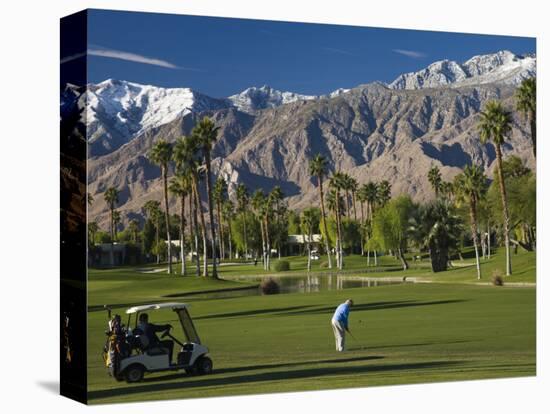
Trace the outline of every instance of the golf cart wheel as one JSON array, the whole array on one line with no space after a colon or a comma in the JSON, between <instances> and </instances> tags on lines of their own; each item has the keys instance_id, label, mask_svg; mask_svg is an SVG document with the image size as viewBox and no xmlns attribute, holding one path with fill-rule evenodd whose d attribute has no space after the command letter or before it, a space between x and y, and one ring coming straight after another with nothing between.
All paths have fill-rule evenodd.
<instances>
[{"instance_id":1,"label":"golf cart wheel","mask_svg":"<svg viewBox=\"0 0 550 414\"><path fill-rule=\"evenodd\" d=\"M195 363L198 373L201 375L206 375L212 373L213 368L213 364L212 360L208 357L202 357Z\"/></svg>"},{"instance_id":2,"label":"golf cart wheel","mask_svg":"<svg viewBox=\"0 0 550 414\"><path fill-rule=\"evenodd\" d=\"M144 367L141 365L136 364L129 366L125 371L125 375L124 373L125 378L128 383L133 383L138 382L142 380L144 375Z\"/></svg>"}]
</instances>

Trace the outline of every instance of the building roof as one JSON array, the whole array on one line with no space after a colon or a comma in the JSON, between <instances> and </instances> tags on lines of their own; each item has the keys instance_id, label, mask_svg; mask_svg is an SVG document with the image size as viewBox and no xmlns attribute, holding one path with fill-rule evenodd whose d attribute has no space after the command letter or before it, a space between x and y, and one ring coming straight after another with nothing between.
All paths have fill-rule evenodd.
<instances>
[{"instance_id":1,"label":"building roof","mask_svg":"<svg viewBox=\"0 0 550 414\"><path fill-rule=\"evenodd\" d=\"M309 237L308 235L298 234L294 234L296 235L288 235L288 242L290 243L299 244L303 244L307 242ZM320 234L313 234L310 242L313 243L320 243L322 239L322 235Z\"/></svg>"}]
</instances>

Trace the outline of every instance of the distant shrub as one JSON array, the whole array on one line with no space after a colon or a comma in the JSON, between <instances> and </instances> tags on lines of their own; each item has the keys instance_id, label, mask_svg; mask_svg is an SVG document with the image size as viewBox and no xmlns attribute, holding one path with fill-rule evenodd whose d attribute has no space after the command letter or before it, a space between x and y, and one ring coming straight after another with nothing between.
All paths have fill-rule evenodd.
<instances>
[{"instance_id":1,"label":"distant shrub","mask_svg":"<svg viewBox=\"0 0 550 414\"><path fill-rule=\"evenodd\" d=\"M269 278L264 280L260 283L260 288L263 294L267 295L280 293L280 287L278 283L273 279Z\"/></svg>"},{"instance_id":2,"label":"distant shrub","mask_svg":"<svg viewBox=\"0 0 550 414\"><path fill-rule=\"evenodd\" d=\"M328 268L328 262L326 261L322 261L319 266L321 267L319 268Z\"/></svg>"},{"instance_id":3,"label":"distant shrub","mask_svg":"<svg viewBox=\"0 0 550 414\"><path fill-rule=\"evenodd\" d=\"M494 270L492 276L492 281L493 285L498 286L502 286L504 285L504 281L500 271L498 270Z\"/></svg>"},{"instance_id":4,"label":"distant shrub","mask_svg":"<svg viewBox=\"0 0 550 414\"><path fill-rule=\"evenodd\" d=\"M275 262L274 266L274 270L278 272L287 271L291 270L290 269L290 263L287 261L283 260L279 260Z\"/></svg>"}]
</instances>

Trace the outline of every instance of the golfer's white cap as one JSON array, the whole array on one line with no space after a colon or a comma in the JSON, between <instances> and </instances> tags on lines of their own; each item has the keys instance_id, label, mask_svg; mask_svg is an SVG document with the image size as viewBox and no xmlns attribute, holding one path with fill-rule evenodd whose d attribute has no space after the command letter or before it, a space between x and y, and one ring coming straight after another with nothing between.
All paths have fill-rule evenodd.
<instances>
[{"instance_id":1,"label":"golfer's white cap","mask_svg":"<svg viewBox=\"0 0 550 414\"><path fill-rule=\"evenodd\" d=\"M348 299L344 302L349 305L353 305L353 301L352 299Z\"/></svg>"}]
</instances>

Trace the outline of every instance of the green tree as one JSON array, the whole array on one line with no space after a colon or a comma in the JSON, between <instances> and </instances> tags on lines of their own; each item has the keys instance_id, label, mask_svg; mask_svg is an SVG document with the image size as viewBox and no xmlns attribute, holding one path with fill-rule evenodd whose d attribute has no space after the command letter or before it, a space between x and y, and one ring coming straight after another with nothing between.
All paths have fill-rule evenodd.
<instances>
[{"instance_id":1,"label":"green tree","mask_svg":"<svg viewBox=\"0 0 550 414\"><path fill-rule=\"evenodd\" d=\"M191 192L193 212L194 217L198 214L200 221L203 249L203 277L208 277L208 251L205 219L200 196L199 187L199 160L198 155L199 147L199 143L196 133L188 137L183 136L177 139L174 148L173 156L178 174L189 174L191 181ZM197 232L198 234L197 223L198 220L194 219L196 247L198 243ZM197 251L196 261L197 265L197 274L200 274L200 263Z\"/></svg>"},{"instance_id":2,"label":"green tree","mask_svg":"<svg viewBox=\"0 0 550 414\"><path fill-rule=\"evenodd\" d=\"M95 245L96 235L99 230L99 227L96 221L92 221L88 223L88 241L89 245L93 246Z\"/></svg>"},{"instance_id":3,"label":"green tree","mask_svg":"<svg viewBox=\"0 0 550 414\"><path fill-rule=\"evenodd\" d=\"M501 198L503 217L503 226L506 256L506 275L512 275L512 268L510 250L510 223L507 200L506 190L502 166L502 154L501 147L504 143L507 135L511 132L511 114L505 110L500 102L496 101L489 101L485 104L484 111L480 112L480 117L479 125L480 137L482 144L491 140L495 147L497 162L497 175L500 187Z\"/></svg>"},{"instance_id":4,"label":"green tree","mask_svg":"<svg viewBox=\"0 0 550 414\"><path fill-rule=\"evenodd\" d=\"M162 214L160 207L160 202L156 200L148 200L143 207L145 214L152 223L154 223L155 229L155 243L152 244L152 248L160 243L160 239L160 234L159 236L160 228L160 221ZM157 264L160 263L160 255L156 253L157 260ZM153 249L150 250L155 254Z\"/></svg>"},{"instance_id":5,"label":"green tree","mask_svg":"<svg viewBox=\"0 0 550 414\"><path fill-rule=\"evenodd\" d=\"M377 198L379 206L383 207L384 206L388 203L391 197L391 184L386 180L382 180L378 185L378 191Z\"/></svg>"},{"instance_id":6,"label":"green tree","mask_svg":"<svg viewBox=\"0 0 550 414\"><path fill-rule=\"evenodd\" d=\"M236 190L237 204L237 209L240 214L242 218L242 224L243 246L244 257L247 258L248 252L248 243L247 220L247 213L249 197L248 190L244 184L239 183Z\"/></svg>"},{"instance_id":7,"label":"green tree","mask_svg":"<svg viewBox=\"0 0 550 414\"><path fill-rule=\"evenodd\" d=\"M232 250L233 242L233 238L232 233L231 222L235 216L234 206L232 201L228 199L225 199L222 205L223 218L226 223L226 227L228 231L228 239L229 255L229 259L233 259L233 248Z\"/></svg>"},{"instance_id":8,"label":"green tree","mask_svg":"<svg viewBox=\"0 0 550 414\"><path fill-rule=\"evenodd\" d=\"M163 139L159 139L152 147L148 155L150 161L160 167L163 185L165 218L167 239L167 248L168 274L172 274L171 236L170 235L170 221L168 197L168 172L169 164L172 159L172 151L173 153L172 145Z\"/></svg>"},{"instance_id":9,"label":"green tree","mask_svg":"<svg viewBox=\"0 0 550 414\"><path fill-rule=\"evenodd\" d=\"M260 229L262 244L261 242L262 258L262 262L265 271L267 268L267 255L266 228L264 227L263 214L263 206L265 202L266 198L264 193L262 189L257 189L253 194L251 200L251 204L254 210L257 219L260 224Z\"/></svg>"},{"instance_id":10,"label":"green tree","mask_svg":"<svg viewBox=\"0 0 550 414\"><path fill-rule=\"evenodd\" d=\"M136 245L138 241L139 227L139 223L137 219L131 219L129 222L128 226L128 230L130 233L132 238L132 242Z\"/></svg>"},{"instance_id":11,"label":"green tree","mask_svg":"<svg viewBox=\"0 0 550 414\"><path fill-rule=\"evenodd\" d=\"M414 205L408 196L401 196L385 204L384 208L378 210L373 218L373 237L376 244L380 246L383 250L390 250L395 251L396 255L401 262L403 269L406 270L410 267L404 256L404 250L407 245L407 239L409 224L409 216Z\"/></svg>"},{"instance_id":12,"label":"green tree","mask_svg":"<svg viewBox=\"0 0 550 414\"><path fill-rule=\"evenodd\" d=\"M331 176L329 183L330 188L334 191L334 207L335 219L337 231L336 246L337 266L340 270L343 269L343 257L342 234L342 206L340 201L341 199L341 192L345 185L345 175L338 171Z\"/></svg>"},{"instance_id":13,"label":"green tree","mask_svg":"<svg viewBox=\"0 0 550 414\"><path fill-rule=\"evenodd\" d=\"M189 194L190 190L190 176L184 173L178 173L171 179L169 187L169 191L179 199L180 203L179 233L181 269L181 275L186 276L186 265L185 242L185 225L186 221L185 216L185 204L186 198Z\"/></svg>"},{"instance_id":14,"label":"green tree","mask_svg":"<svg viewBox=\"0 0 550 414\"><path fill-rule=\"evenodd\" d=\"M109 187L104 194L104 198L109 208L110 212L110 237L111 241L110 256L110 261L111 265L114 265L114 249L113 245L114 239L114 212L117 204L119 200L119 191L114 187Z\"/></svg>"},{"instance_id":15,"label":"green tree","mask_svg":"<svg viewBox=\"0 0 550 414\"><path fill-rule=\"evenodd\" d=\"M463 172L455 177L454 185L457 196L459 202L468 202L470 219L472 241L473 241L476 260L477 278L482 279L478 246L478 220L477 215L479 202L486 190L487 179L481 167L472 165L473 166L466 166Z\"/></svg>"},{"instance_id":16,"label":"green tree","mask_svg":"<svg viewBox=\"0 0 550 414\"><path fill-rule=\"evenodd\" d=\"M305 240L307 248L308 255L307 268L308 272L311 271L311 244L313 237L313 232L315 228L319 226L320 217L319 210L315 208L308 208L303 210L300 217L301 221L302 233L306 235Z\"/></svg>"},{"instance_id":17,"label":"green tree","mask_svg":"<svg viewBox=\"0 0 550 414\"><path fill-rule=\"evenodd\" d=\"M328 167L328 161L321 154L317 154L309 163L309 172L311 176L317 178L317 184L319 191L319 195L321 206L321 220L323 224L324 235L328 235L328 231L326 223L326 212L324 203L325 199L323 189L323 185L324 179L327 175ZM329 242L328 237L324 237L325 250L327 255L328 265L329 269L332 269L332 264L330 252L330 246Z\"/></svg>"},{"instance_id":18,"label":"green tree","mask_svg":"<svg viewBox=\"0 0 550 414\"><path fill-rule=\"evenodd\" d=\"M228 189L226 181L220 175L217 179L214 185L213 195L213 199L216 205L219 239L219 246L221 260L225 258L224 228L222 220L222 206L227 197L227 193Z\"/></svg>"},{"instance_id":19,"label":"green tree","mask_svg":"<svg viewBox=\"0 0 550 414\"><path fill-rule=\"evenodd\" d=\"M516 94L516 105L517 111L521 113L527 120L530 126L531 137L533 146L533 153L536 158L536 77L531 77L533 78L524 79L518 88Z\"/></svg>"},{"instance_id":20,"label":"green tree","mask_svg":"<svg viewBox=\"0 0 550 414\"><path fill-rule=\"evenodd\" d=\"M432 269L433 273L447 270L449 261L449 252L457 249L462 232L462 223L460 218L454 211L450 203L441 199L430 203L424 206L420 206L416 211L412 210L409 221L408 234L422 248L426 248L429 250Z\"/></svg>"},{"instance_id":21,"label":"green tree","mask_svg":"<svg viewBox=\"0 0 550 414\"><path fill-rule=\"evenodd\" d=\"M429 170L428 175L428 180L430 183L435 193L436 198L438 198L441 191L442 185L442 179L440 171L438 167L434 166Z\"/></svg>"},{"instance_id":22,"label":"green tree","mask_svg":"<svg viewBox=\"0 0 550 414\"><path fill-rule=\"evenodd\" d=\"M121 214L118 210L114 210L116 211L113 211L113 216L114 236L114 240L117 241L118 241L118 229L119 225L121 222Z\"/></svg>"},{"instance_id":23,"label":"green tree","mask_svg":"<svg viewBox=\"0 0 550 414\"><path fill-rule=\"evenodd\" d=\"M193 131L193 135L197 136L198 145L202 152L204 158L206 169L206 183L208 207L212 253L212 276L218 279L217 266L216 235L214 218L212 178L211 165L211 154L213 146L217 139L220 127L216 127L214 123L207 117L203 117Z\"/></svg>"}]
</instances>

